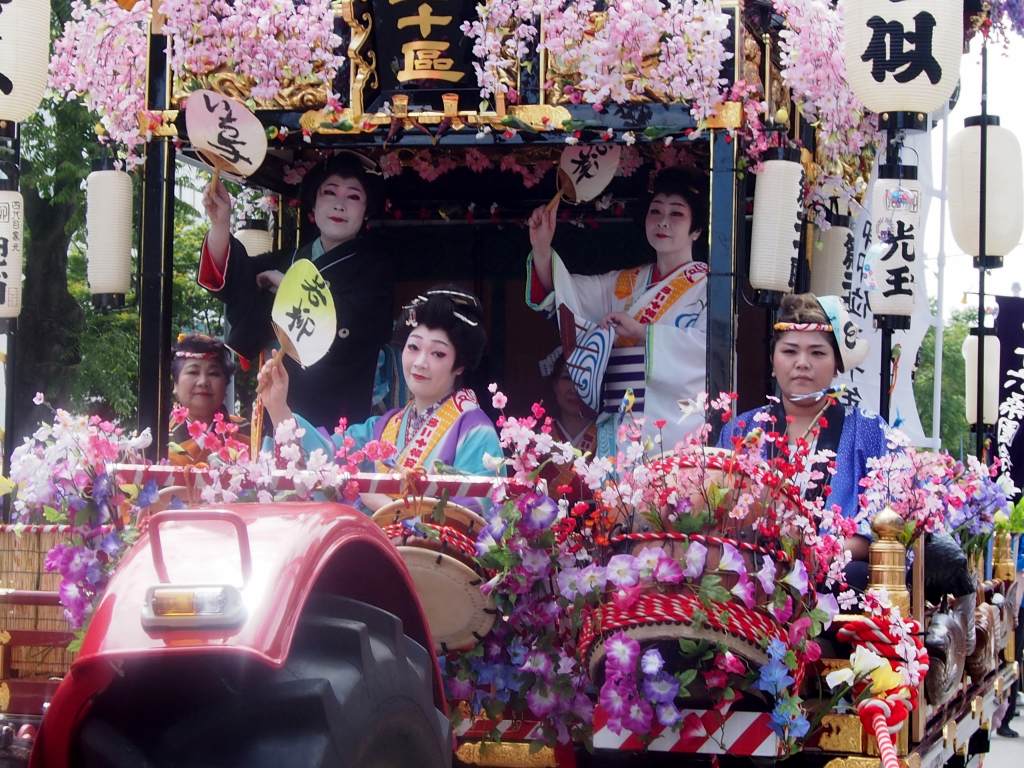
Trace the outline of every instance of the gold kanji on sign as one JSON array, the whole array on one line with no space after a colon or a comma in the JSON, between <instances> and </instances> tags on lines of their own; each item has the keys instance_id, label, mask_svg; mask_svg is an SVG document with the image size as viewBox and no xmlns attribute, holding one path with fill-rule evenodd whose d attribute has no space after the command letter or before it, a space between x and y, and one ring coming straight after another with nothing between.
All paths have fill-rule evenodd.
<instances>
[{"instance_id":1,"label":"gold kanji on sign","mask_svg":"<svg viewBox=\"0 0 1024 768\"><path fill-rule=\"evenodd\" d=\"M453 71L454 59L441 55L451 47L449 42L421 40L407 43L402 46L402 52L404 56L404 63L402 68L397 74L397 79L401 82L420 80L443 80L449 82L458 82L465 76L465 72Z\"/></svg>"}]
</instances>

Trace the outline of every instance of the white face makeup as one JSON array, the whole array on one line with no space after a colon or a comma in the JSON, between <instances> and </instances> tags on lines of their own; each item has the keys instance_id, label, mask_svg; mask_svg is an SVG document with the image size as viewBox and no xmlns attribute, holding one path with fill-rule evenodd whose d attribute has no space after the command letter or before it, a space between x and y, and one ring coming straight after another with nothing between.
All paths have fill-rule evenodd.
<instances>
[{"instance_id":1,"label":"white face makeup","mask_svg":"<svg viewBox=\"0 0 1024 768\"><path fill-rule=\"evenodd\" d=\"M656 252L672 254L683 252L689 254L692 250L693 244L700 235L699 226L696 231L690 232L693 224L692 211L689 204L682 196L659 193L651 200L645 219L645 228L647 239Z\"/></svg>"},{"instance_id":2,"label":"white face makeup","mask_svg":"<svg viewBox=\"0 0 1024 768\"><path fill-rule=\"evenodd\" d=\"M447 333L440 329L432 329L421 325L414 328L410 333L402 352L402 362L404 377L410 393L415 397L417 407L422 409L439 401L453 391L456 379L463 371L463 367L455 368L456 351Z\"/></svg>"},{"instance_id":3,"label":"white face makeup","mask_svg":"<svg viewBox=\"0 0 1024 768\"><path fill-rule=\"evenodd\" d=\"M328 250L355 237L360 231L366 216L367 200L366 191L357 179L331 175L318 188L313 212L314 220L320 231L324 249Z\"/></svg>"}]
</instances>

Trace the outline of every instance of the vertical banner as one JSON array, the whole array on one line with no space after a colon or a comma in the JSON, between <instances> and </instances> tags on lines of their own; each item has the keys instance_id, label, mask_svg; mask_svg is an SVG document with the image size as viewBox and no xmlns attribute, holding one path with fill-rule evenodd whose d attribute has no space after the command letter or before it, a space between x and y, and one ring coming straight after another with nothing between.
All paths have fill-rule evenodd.
<instances>
[{"instance_id":1,"label":"vertical banner","mask_svg":"<svg viewBox=\"0 0 1024 768\"><path fill-rule=\"evenodd\" d=\"M910 329L894 331L892 360L886 361L892 375L891 399L889 423L906 433L914 445L930 445L930 441L924 433L913 390L913 374L919 349L932 319L927 296L924 264L925 256L923 235L927 227L928 200L932 184L930 137L928 133L908 135L905 150L918 157L918 203L919 217L916 222L917 236L912 258L909 248L905 252L900 241L897 255L902 278L913 284L913 310ZM883 283L889 279L886 268L889 263L870 265L869 251L879 240L874 223L882 217L873 210L874 186L879 183L876 174L865 197L866 207L854 221L855 253L850 290L844 296L852 319L857 322L870 345L867 357L860 366L840 376L839 382L848 385L851 400L867 411L878 412L880 392L880 364L881 332L874 328L874 313L869 295L875 287L892 290ZM891 243L882 254L889 253Z\"/></svg>"},{"instance_id":2,"label":"vertical banner","mask_svg":"<svg viewBox=\"0 0 1024 768\"><path fill-rule=\"evenodd\" d=\"M1016 486L1024 488L1024 395L1024 298L997 296L998 311L996 329L1000 344L1000 376L999 417L996 429L996 454L1002 463L1002 474L1008 474Z\"/></svg>"}]
</instances>

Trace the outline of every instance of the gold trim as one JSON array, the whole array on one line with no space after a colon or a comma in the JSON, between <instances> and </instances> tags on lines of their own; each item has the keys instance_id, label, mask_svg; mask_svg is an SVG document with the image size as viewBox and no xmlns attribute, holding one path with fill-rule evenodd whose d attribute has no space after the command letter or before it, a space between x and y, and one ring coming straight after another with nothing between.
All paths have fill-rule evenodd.
<instances>
[{"instance_id":1,"label":"gold trim","mask_svg":"<svg viewBox=\"0 0 1024 768\"><path fill-rule=\"evenodd\" d=\"M741 127L743 123L743 110L742 103L737 101L729 101L721 104L714 115L707 119L706 127L710 129L737 129Z\"/></svg>"},{"instance_id":2,"label":"gold trim","mask_svg":"<svg viewBox=\"0 0 1024 768\"><path fill-rule=\"evenodd\" d=\"M341 0L337 8L343 20L350 27L350 40L347 53L350 63L350 89L349 96L350 108L357 121L364 114L364 91L367 86L374 88L379 87L379 80L376 68L377 61L376 52L369 49L364 52L364 47L370 39L373 27L373 16L367 9L361 13L356 10L356 3L362 0Z\"/></svg>"},{"instance_id":3,"label":"gold trim","mask_svg":"<svg viewBox=\"0 0 1024 768\"><path fill-rule=\"evenodd\" d=\"M514 742L466 742L457 747L456 756L459 761L468 765L492 768L555 768L558 764L552 748L546 746L532 751L530 743Z\"/></svg>"},{"instance_id":4,"label":"gold trim","mask_svg":"<svg viewBox=\"0 0 1024 768\"><path fill-rule=\"evenodd\" d=\"M140 133L144 136L148 131L154 137L178 137L177 127L174 123L180 110L165 110L143 111L138 114Z\"/></svg>"},{"instance_id":5,"label":"gold trim","mask_svg":"<svg viewBox=\"0 0 1024 768\"><path fill-rule=\"evenodd\" d=\"M853 714L829 714L822 717L820 734L817 745L823 750L837 752L864 753L863 740L864 735L863 726L858 716Z\"/></svg>"},{"instance_id":6,"label":"gold trim","mask_svg":"<svg viewBox=\"0 0 1024 768\"><path fill-rule=\"evenodd\" d=\"M355 114L349 108L345 108L339 113L329 113L325 110L311 110L303 113L300 117L299 123L302 130L311 134L334 135L346 135L362 133L361 122L357 120ZM346 121L350 124L349 128L343 127Z\"/></svg>"},{"instance_id":7,"label":"gold trim","mask_svg":"<svg viewBox=\"0 0 1024 768\"><path fill-rule=\"evenodd\" d=\"M510 116L528 125L533 129L538 131L555 130L561 130L565 122L571 119L571 114L566 107L539 104L537 105L513 105L507 109Z\"/></svg>"},{"instance_id":8,"label":"gold trim","mask_svg":"<svg viewBox=\"0 0 1024 768\"><path fill-rule=\"evenodd\" d=\"M827 763L824 768L878 768L879 762L877 758L872 758L860 756L851 756L832 759Z\"/></svg>"},{"instance_id":9,"label":"gold trim","mask_svg":"<svg viewBox=\"0 0 1024 768\"><path fill-rule=\"evenodd\" d=\"M6 712L9 710L11 698L10 690L6 682L0 682L0 712Z\"/></svg>"},{"instance_id":10,"label":"gold trim","mask_svg":"<svg viewBox=\"0 0 1024 768\"><path fill-rule=\"evenodd\" d=\"M201 89L210 90L225 96L245 102L253 101L256 109L289 110L295 111L320 107L327 103L329 92L327 85L320 81L286 81L272 99L253 99L252 92L254 82L251 78L240 75L224 68L207 74L193 77L189 84L174 88L173 103L180 107L191 92Z\"/></svg>"}]
</instances>

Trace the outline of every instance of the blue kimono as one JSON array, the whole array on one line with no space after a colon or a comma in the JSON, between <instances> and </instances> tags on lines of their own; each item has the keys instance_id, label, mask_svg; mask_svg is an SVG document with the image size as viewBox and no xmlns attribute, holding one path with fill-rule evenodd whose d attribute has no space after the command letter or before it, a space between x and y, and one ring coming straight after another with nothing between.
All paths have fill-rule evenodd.
<instances>
[{"instance_id":1,"label":"blue kimono","mask_svg":"<svg viewBox=\"0 0 1024 768\"><path fill-rule=\"evenodd\" d=\"M839 505L844 517L857 517L860 480L868 474L867 459L888 454L886 439L887 424L881 417L863 412L857 407L832 404L823 413L827 423L818 436L816 451L829 450L835 452L836 472L831 481L831 490L827 499L828 505ZM781 432L785 427L785 415L780 404L771 404L734 417L723 429L718 442L718 447L731 448L733 437L742 437L761 425L752 418L757 414L766 412L775 414L777 429ZM871 534L866 525L859 533L869 538ZM773 446L764 445L762 452L772 451Z\"/></svg>"},{"instance_id":2,"label":"blue kimono","mask_svg":"<svg viewBox=\"0 0 1024 768\"><path fill-rule=\"evenodd\" d=\"M372 440L389 442L399 450L392 467L378 464L374 469L379 472L420 468L433 473L438 462L454 468L461 475L494 475L485 465L484 454L499 459L503 454L497 433L491 420L479 406L473 391L465 389L457 391L441 402L415 434L409 434L413 403L352 426L346 430L345 437L355 440L352 450L358 450ZM330 457L342 446L343 436L336 434L329 437L296 413L296 423L306 431L301 443L307 452L322 448ZM477 500L457 499L452 500L471 508L480 509L486 505Z\"/></svg>"}]
</instances>

